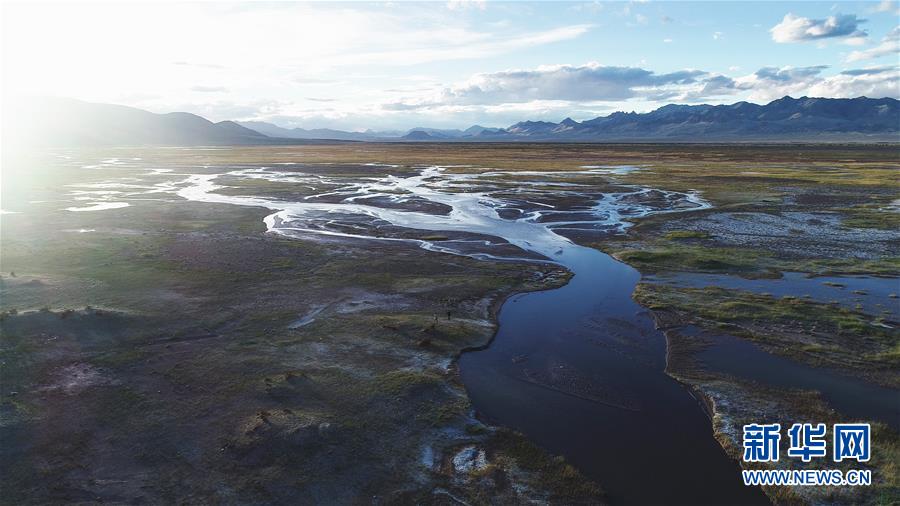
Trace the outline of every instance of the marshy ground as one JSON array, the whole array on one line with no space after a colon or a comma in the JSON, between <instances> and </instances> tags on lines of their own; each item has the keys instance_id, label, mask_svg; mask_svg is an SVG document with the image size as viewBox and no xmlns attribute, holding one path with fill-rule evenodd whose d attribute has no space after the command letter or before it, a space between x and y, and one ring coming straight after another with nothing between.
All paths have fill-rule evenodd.
<instances>
[{"instance_id":1,"label":"marshy ground","mask_svg":"<svg viewBox=\"0 0 900 506\"><path fill-rule=\"evenodd\" d=\"M504 258L538 260L542 256L481 229L454 229L453 205L394 184L435 165L446 175L419 188L440 193L482 193L511 204L495 208L500 218L555 223L555 233L613 255L646 275L634 295L668 333L668 372L707 401L718 441L731 457L738 457L740 426L746 422L874 422L873 488L765 490L777 502L890 503L898 498L897 467L900 456L896 410L842 403L848 392L870 392L874 404L898 395L900 300L898 154L893 146L362 145L201 149L126 149L50 153L3 160L2 279L0 446L3 501L11 504L61 502L296 502L469 503L498 502L603 503L602 487L516 433L481 423L457 377L455 359L462 350L487 344L496 329L495 312L510 293L558 287L568 279L564 268L543 262L499 261ZM729 346L785 361L777 369L805 368L786 378L734 369L727 360ZM286 202L304 202L301 215L282 215L275 235L263 220ZM179 194L186 176L216 176L214 188L189 195ZM367 216L328 208L349 200L381 211ZM412 212L428 218L431 227L398 226ZM260 200L266 207L210 200L209 195ZM818 377L847 381L837 389Z\"/></svg>"}]
</instances>

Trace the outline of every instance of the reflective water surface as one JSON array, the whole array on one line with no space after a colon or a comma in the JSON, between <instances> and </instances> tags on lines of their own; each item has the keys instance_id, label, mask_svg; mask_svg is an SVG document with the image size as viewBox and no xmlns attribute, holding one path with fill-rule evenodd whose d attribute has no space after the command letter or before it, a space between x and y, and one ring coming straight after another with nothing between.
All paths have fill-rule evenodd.
<instances>
[{"instance_id":1,"label":"reflective water surface","mask_svg":"<svg viewBox=\"0 0 900 506\"><path fill-rule=\"evenodd\" d=\"M689 390L664 374L665 341L646 314L630 297L640 274L594 249L578 246L560 233L570 229L618 232L630 225L624 219L662 212L690 211L710 206L699 195L623 185L610 186L604 177L611 173L636 169L592 166L577 172L507 172L492 170L459 174L442 167L419 167L411 171L372 164L371 176L342 177L329 167L296 165L178 170L151 168L139 177L114 179L104 184L73 190L74 196L108 212L117 212L103 202L174 196L196 202L262 207L272 211L264 220L270 232L300 237L315 233L370 240L410 241L428 250L476 257L521 261L552 260L575 273L568 285L549 291L515 295L503 305L497 338L483 350L466 353L460 358L461 377L479 414L489 421L517 429L552 452L562 454L605 488L613 501L622 503L713 504L766 503L761 491L741 485L738 465L727 457L713 437L710 422ZM404 231L444 232L449 236L435 239ZM286 188L274 196L266 188ZM575 175L580 182L562 180ZM260 182L273 186L252 186Z\"/></svg>"}]
</instances>

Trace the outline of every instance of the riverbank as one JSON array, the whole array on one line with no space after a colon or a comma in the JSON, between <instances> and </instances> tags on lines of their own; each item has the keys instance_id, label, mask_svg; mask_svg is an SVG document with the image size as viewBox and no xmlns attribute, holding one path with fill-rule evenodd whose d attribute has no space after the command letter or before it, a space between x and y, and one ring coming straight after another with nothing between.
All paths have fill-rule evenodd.
<instances>
[{"instance_id":1,"label":"riverbank","mask_svg":"<svg viewBox=\"0 0 900 506\"><path fill-rule=\"evenodd\" d=\"M177 197L171 181L190 171L204 172L203 162L187 156L179 163L148 161L149 153L135 152L115 168L92 162L109 156L30 165L29 186L15 186L4 170L3 201L20 212L3 216L0 342L0 435L2 504L43 504L57 502L206 502L295 503L298 497L329 503L351 503L363 498L392 503L484 502L491 498L512 502L601 504L603 492L575 469L511 431L488 427L477 420L450 364L461 349L485 344L494 332L491 307L508 293L557 286L565 271L546 264L495 262L421 251L414 243L363 240L312 234L300 240L266 233L266 208L189 202ZM129 207L83 212L65 211L81 198L129 200Z\"/></svg>"},{"instance_id":2,"label":"riverbank","mask_svg":"<svg viewBox=\"0 0 900 506\"><path fill-rule=\"evenodd\" d=\"M311 146L295 149L122 150L64 154L26 167L33 186L17 186L4 167L2 387L3 462L17 462L3 472L12 500L168 501L190 499L288 502L297 495L351 503L355 498L377 496L382 501L485 503L490 496L514 502L593 503L667 494L670 486L636 469L681 462L684 470L721 461L715 485L740 478L737 463L724 456L725 436L744 412L800 417L806 409L811 417L832 409L813 394L769 387L704 370L707 362L734 356L732 341L701 347L711 339L689 336L669 348L687 345L679 380L701 384L718 415L718 441L700 403L664 372L665 343L651 319L629 296L640 275L596 251L583 253L612 277L583 284L578 275L560 289L580 292L548 306L553 290L510 296L497 315L491 307L510 293L559 286L562 270L538 261L543 255L560 262L592 245L660 278L654 284L689 295L683 299L685 322L701 296L721 296L668 274L680 272L757 278L761 283L781 272L897 276L889 214L896 192L887 182L898 166L891 148L714 146ZM728 334L768 352L817 368L814 358L865 371L849 352L783 335L780 342ZM834 323L850 334L876 323L892 325L889 314L864 319L889 294L877 286L825 286L852 315ZM461 350L480 346L487 353L480 400L470 402L451 365ZM885 479L890 473L891 435L879 429L879 481L871 490L885 498L897 488ZM671 493L719 503L724 494L707 483L671 483ZM839 503L875 502L877 497L851 490L823 491ZM500 333L488 347L497 318L525 340L505 339ZM890 368L892 353L882 335L872 356ZM824 498L769 490L771 498L807 502ZM527 431L528 437L493 429L474 416ZM710 301L752 303L766 288L748 287L741 300ZM684 462L698 444L714 459ZM658 434L658 444L640 445L639 434ZM520 330L501 321L520 310ZM644 423L640 415L670 405ZM607 488L606 498L585 474ZM773 293L794 296L781 284Z\"/></svg>"},{"instance_id":3,"label":"riverbank","mask_svg":"<svg viewBox=\"0 0 900 506\"><path fill-rule=\"evenodd\" d=\"M653 330L653 323L629 295L638 279L638 272L595 250L574 245L566 253L566 264L575 275L564 287L511 297L500 312L498 335L487 349L461 356L460 371L469 396L482 419L489 423L515 428L552 452L562 454L588 476L602 483L612 502L632 504L671 503L714 504L765 504L761 493L740 483L738 470L715 443L702 409L686 389L664 374L664 337ZM685 466L672 470L670 462L681 459ZM654 459L645 459L645 448L653 448ZM695 477L703 475L706 485L698 488ZM646 487L647 476L652 476L656 487Z\"/></svg>"},{"instance_id":4,"label":"riverbank","mask_svg":"<svg viewBox=\"0 0 900 506\"><path fill-rule=\"evenodd\" d=\"M861 467L873 470L873 487L766 487L766 494L777 503L883 504L899 497L896 464L899 459L897 361L900 272L897 256L896 210L890 204L898 197L887 171L890 165L857 157L852 163L818 160L796 166L781 160L764 165L717 163L704 167L649 165L647 169L617 176L624 181L661 184L663 188L693 188L712 201L715 207L688 215L656 215L638 220L625 236L593 245L638 268L644 275L634 294L636 300L653 311L658 328L666 332L669 348L666 372L706 399L717 440L735 461L741 458L741 425L748 423L781 423L783 428L799 421L830 423L859 421L873 423L873 459ZM823 463L808 465L782 458L778 468L822 468Z\"/></svg>"},{"instance_id":5,"label":"riverbank","mask_svg":"<svg viewBox=\"0 0 900 506\"><path fill-rule=\"evenodd\" d=\"M511 332L510 344L521 352L514 356L496 340L484 351L461 356L460 375L475 406L490 422L518 430L551 451L565 456L604 485L613 501L715 503L722 500L749 505L763 501L753 488L745 488L713 442L690 395L661 372L662 338L635 316L639 309L629 297L638 278L635 271L594 250L576 245L556 230L587 226L616 232L626 226L622 218L705 208L705 204L695 193L606 184L604 177L611 170L597 167L564 172L482 170L455 172L452 167L427 166L379 178L346 179L355 169L343 167L340 181L330 175L332 167L307 164L291 169L241 168L191 176L179 183L178 195L191 201L268 208L272 213L264 220L270 233L303 238L310 232L359 239L411 242L426 249L483 259L506 259L521 263L544 258L568 268L576 276L564 287L532 296L516 295L507 302L501 320L500 335ZM273 199L234 191L250 180L257 192L257 181L307 183L315 191L301 199ZM679 472L653 465L689 454L691 467ZM597 451L610 450L609 432L616 431L613 460L597 459ZM649 490L640 478L648 472L658 476L661 487ZM711 484L699 490L691 482L697 473L713 478ZM598 336L587 343L566 336L583 334L586 330ZM670 430L652 426L664 412L668 417ZM367 169L397 171L399 167L368 163ZM584 417L595 426L572 427L570 421ZM651 450L663 457L651 460L633 456ZM523 313L516 309L537 298L542 302ZM505 254L497 252L507 244L532 255L523 255L507 248ZM414 230L426 230L433 239L415 238ZM548 430L562 420L569 429ZM535 398L543 399L540 408L529 407ZM473 235L494 237L490 240L467 239ZM334 187L329 192L317 189L322 185ZM608 186L615 191L602 192L597 187ZM451 238L433 232L461 234ZM596 199L597 207L582 208ZM233 190L223 195L224 183Z\"/></svg>"}]
</instances>

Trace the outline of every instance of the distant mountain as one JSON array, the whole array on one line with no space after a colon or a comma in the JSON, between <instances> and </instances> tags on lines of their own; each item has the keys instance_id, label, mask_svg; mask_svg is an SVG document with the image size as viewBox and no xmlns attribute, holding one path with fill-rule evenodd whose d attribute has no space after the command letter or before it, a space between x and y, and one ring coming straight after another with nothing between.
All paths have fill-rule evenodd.
<instances>
[{"instance_id":1,"label":"distant mountain","mask_svg":"<svg viewBox=\"0 0 900 506\"><path fill-rule=\"evenodd\" d=\"M339 140L362 141L373 140L380 137L379 132L351 132L322 128L320 129L284 128L271 123L258 121L243 121L238 123L242 126L264 134L270 137L297 139L330 139ZM403 134L392 135L398 137Z\"/></svg>"},{"instance_id":2,"label":"distant mountain","mask_svg":"<svg viewBox=\"0 0 900 506\"><path fill-rule=\"evenodd\" d=\"M448 137L438 136L434 136L426 131L422 130L413 130L401 137L402 140L413 141L431 141L444 139L448 139Z\"/></svg>"},{"instance_id":3,"label":"distant mountain","mask_svg":"<svg viewBox=\"0 0 900 506\"><path fill-rule=\"evenodd\" d=\"M422 127L415 127L407 131L407 134L403 136L405 138L417 132L422 132L427 133L431 138L446 139L453 139L461 137L465 135L464 131L457 129L442 129Z\"/></svg>"},{"instance_id":4,"label":"distant mountain","mask_svg":"<svg viewBox=\"0 0 900 506\"><path fill-rule=\"evenodd\" d=\"M708 142L776 141L836 142L855 141L900 142L900 101L892 98L871 99L864 97L850 99L798 98L785 97L763 105L741 102L729 105L668 105L647 113L620 112L580 122L567 118L558 123L546 121L523 121L506 128L489 128L475 125L464 130L418 127L405 131L379 131L351 132L329 129L289 129L265 122L212 122L193 114L182 112L159 114L125 106L89 103L68 99L43 99L13 104L2 116L4 144L105 145L224 145L291 144L356 141L387 142L670 142Z\"/></svg>"},{"instance_id":5,"label":"distant mountain","mask_svg":"<svg viewBox=\"0 0 900 506\"><path fill-rule=\"evenodd\" d=\"M509 127L505 131L505 133L517 136L548 136L554 133L555 128L559 125L555 123L544 121L524 121L515 124Z\"/></svg>"},{"instance_id":6,"label":"distant mountain","mask_svg":"<svg viewBox=\"0 0 900 506\"><path fill-rule=\"evenodd\" d=\"M367 130L363 132L353 132L329 129L309 129L297 128L287 129L271 123L256 121L241 121L240 125L274 137L305 139L330 139L364 141L384 141L404 139L414 139L449 140L474 135L488 129L484 127L474 126L464 131L456 129L442 129L423 127L415 127L405 131L383 131ZM422 132L428 136L422 136L415 132Z\"/></svg>"},{"instance_id":7,"label":"distant mountain","mask_svg":"<svg viewBox=\"0 0 900 506\"><path fill-rule=\"evenodd\" d=\"M499 128L495 128L485 127L478 125L473 125L463 131L463 134L472 136L486 133L497 132L504 129Z\"/></svg>"},{"instance_id":8,"label":"distant mountain","mask_svg":"<svg viewBox=\"0 0 900 506\"><path fill-rule=\"evenodd\" d=\"M569 118L557 123L542 121L528 121L517 123L499 132L481 133L474 137L487 137L482 140L579 141L591 142L606 141L664 141L817 140L900 140L900 101L891 98L873 99L863 97L851 99L798 98L785 97L764 105L741 102L729 105L668 105L644 114L619 112L578 123Z\"/></svg>"},{"instance_id":9,"label":"distant mountain","mask_svg":"<svg viewBox=\"0 0 900 506\"><path fill-rule=\"evenodd\" d=\"M778 141L834 142L851 141L900 142L900 102L892 98L871 99L864 97L850 99L798 98L785 97L763 105L743 102L727 105L667 105L648 113L620 112L579 122L567 117L558 123L547 121L523 121L505 128L488 128L475 125L464 130L415 127L405 132L380 132L369 130L363 133L321 129L309 130L297 129L287 130L268 123L245 122L241 124L272 136L317 139L331 138L366 141L471 142L704 142Z\"/></svg>"},{"instance_id":10,"label":"distant mountain","mask_svg":"<svg viewBox=\"0 0 900 506\"><path fill-rule=\"evenodd\" d=\"M213 145L244 145L297 143L290 140L273 138L232 121L213 122L191 113L181 112L158 114L135 108L117 105L90 103L71 99L44 98L27 100L14 105L10 114L4 114L3 123L4 142L47 145L82 146L169 145L178 146Z\"/></svg>"}]
</instances>

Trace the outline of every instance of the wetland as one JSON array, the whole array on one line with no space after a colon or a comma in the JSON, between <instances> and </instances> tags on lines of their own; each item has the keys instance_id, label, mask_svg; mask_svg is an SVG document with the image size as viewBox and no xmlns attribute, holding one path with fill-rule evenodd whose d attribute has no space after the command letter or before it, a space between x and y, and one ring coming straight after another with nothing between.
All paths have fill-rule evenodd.
<instances>
[{"instance_id":1,"label":"wetland","mask_svg":"<svg viewBox=\"0 0 900 506\"><path fill-rule=\"evenodd\" d=\"M336 146L71 150L5 157L3 174L0 426L4 503L89 502L361 503L740 504L791 503L888 503L898 499L900 324L900 232L897 228L900 160L894 146L348 144ZM740 481L740 425L755 421L865 421L873 424L872 488L839 489L747 488Z\"/></svg>"}]
</instances>

